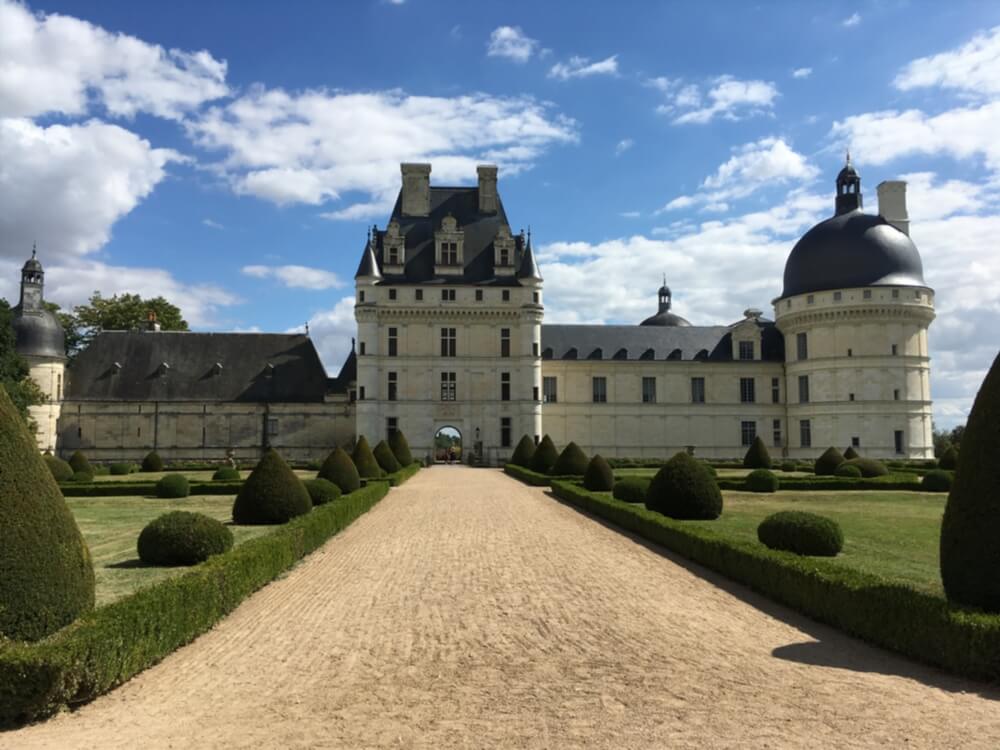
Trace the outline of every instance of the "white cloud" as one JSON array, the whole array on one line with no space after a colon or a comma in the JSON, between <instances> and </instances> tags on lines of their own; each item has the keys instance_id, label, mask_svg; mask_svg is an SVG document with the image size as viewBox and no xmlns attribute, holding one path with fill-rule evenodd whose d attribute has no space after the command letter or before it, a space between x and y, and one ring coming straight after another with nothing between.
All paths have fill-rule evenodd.
<instances>
[{"instance_id":1,"label":"white cloud","mask_svg":"<svg viewBox=\"0 0 1000 750\"><path fill-rule=\"evenodd\" d=\"M519 63L526 63L538 49L540 42L525 35L520 27L504 25L496 28L491 33L487 51L487 55L493 57L503 57Z\"/></svg>"},{"instance_id":2,"label":"white cloud","mask_svg":"<svg viewBox=\"0 0 1000 750\"><path fill-rule=\"evenodd\" d=\"M206 218L201 221L203 225L213 229L221 230L225 229L224 225L216 221L209 218Z\"/></svg>"},{"instance_id":3,"label":"white cloud","mask_svg":"<svg viewBox=\"0 0 1000 750\"><path fill-rule=\"evenodd\" d=\"M339 300L333 308L312 315L308 321L310 334L330 377L336 376L350 351L352 338L356 336L357 326L354 315L355 296L347 296Z\"/></svg>"},{"instance_id":4,"label":"white cloud","mask_svg":"<svg viewBox=\"0 0 1000 750\"><path fill-rule=\"evenodd\" d=\"M265 265L247 265L242 268L243 274L257 278L266 279L271 278L279 280L284 286L291 288L300 288L314 290L322 290L340 287L344 285L340 278L334 273L321 269L298 265L269 266Z\"/></svg>"},{"instance_id":5,"label":"white cloud","mask_svg":"<svg viewBox=\"0 0 1000 750\"><path fill-rule=\"evenodd\" d=\"M911 62L897 75L893 82L895 87L904 91L917 88L934 86L955 89L976 97L1000 94L1000 25L987 32L979 34L956 50L918 59Z\"/></svg>"},{"instance_id":6,"label":"white cloud","mask_svg":"<svg viewBox=\"0 0 1000 750\"><path fill-rule=\"evenodd\" d=\"M632 148L634 145L634 140L630 138L620 140L615 147L615 155L618 156Z\"/></svg>"},{"instance_id":7,"label":"white cloud","mask_svg":"<svg viewBox=\"0 0 1000 750\"><path fill-rule=\"evenodd\" d=\"M576 78L581 78L599 75L617 75L618 71L617 55L613 55L603 60L592 62L587 57L573 56L566 62L553 65L548 74L549 77L564 81Z\"/></svg>"},{"instance_id":8,"label":"white cloud","mask_svg":"<svg viewBox=\"0 0 1000 750\"><path fill-rule=\"evenodd\" d=\"M842 26L846 27L850 27L857 26L862 21L860 13L855 12L850 16L842 21Z\"/></svg>"},{"instance_id":9,"label":"white cloud","mask_svg":"<svg viewBox=\"0 0 1000 750\"><path fill-rule=\"evenodd\" d=\"M657 107L657 112L673 117L672 124L705 124L718 117L733 121L770 112L779 93L774 83L760 80L739 80L730 75L722 75L702 87L692 83L685 84L682 79L670 79L663 77L648 79L645 83L663 94L668 100Z\"/></svg>"},{"instance_id":10,"label":"white cloud","mask_svg":"<svg viewBox=\"0 0 1000 750\"><path fill-rule=\"evenodd\" d=\"M89 23L69 16L34 14L20 3L0 0L0 117L34 117L49 113L84 115L90 108L90 98L96 99L112 116L131 117L140 112L176 119L207 101L227 95L226 62L217 60L206 51L190 52L174 49L168 50L125 34L113 34Z\"/></svg>"},{"instance_id":11,"label":"white cloud","mask_svg":"<svg viewBox=\"0 0 1000 750\"><path fill-rule=\"evenodd\" d=\"M800 79L808 78L812 73L813 71L811 67L802 67L796 69L792 71L793 78Z\"/></svg>"}]
</instances>

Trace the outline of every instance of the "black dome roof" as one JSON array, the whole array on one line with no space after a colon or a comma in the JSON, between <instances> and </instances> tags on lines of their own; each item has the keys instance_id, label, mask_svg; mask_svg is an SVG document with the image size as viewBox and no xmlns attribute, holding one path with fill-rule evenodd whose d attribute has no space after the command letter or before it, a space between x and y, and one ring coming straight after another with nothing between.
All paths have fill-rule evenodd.
<instances>
[{"instance_id":1,"label":"black dome roof","mask_svg":"<svg viewBox=\"0 0 1000 750\"><path fill-rule=\"evenodd\" d=\"M907 235L890 224L880 216L866 214L858 209L837 215L814 226L795 245L785 265L783 297L833 289L872 286L925 286L921 259L916 247Z\"/></svg>"},{"instance_id":2,"label":"black dome roof","mask_svg":"<svg viewBox=\"0 0 1000 750\"><path fill-rule=\"evenodd\" d=\"M643 326L691 326L690 322L683 318L675 314L665 310L647 318L639 324Z\"/></svg>"},{"instance_id":3,"label":"black dome roof","mask_svg":"<svg viewBox=\"0 0 1000 750\"><path fill-rule=\"evenodd\" d=\"M35 310L23 311L19 305L14 310L12 325L15 335L15 349L21 356L65 357L65 339L64 330L55 314L47 310Z\"/></svg>"}]
</instances>

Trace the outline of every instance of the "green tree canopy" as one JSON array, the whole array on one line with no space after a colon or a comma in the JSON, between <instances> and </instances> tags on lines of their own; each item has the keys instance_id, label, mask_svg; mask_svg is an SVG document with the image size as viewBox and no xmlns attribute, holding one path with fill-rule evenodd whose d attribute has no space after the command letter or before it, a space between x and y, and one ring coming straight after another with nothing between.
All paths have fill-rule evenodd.
<instances>
[{"instance_id":1,"label":"green tree canopy","mask_svg":"<svg viewBox=\"0 0 1000 750\"><path fill-rule=\"evenodd\" d=\"M96 333L102 330L128 330L146 327L150 311L154 312L162 331L188 331L189 327L180 309L161 296L145 299L137 294L126 293L105 298L96 290L87 304L76 306L72 315L59 312L57 307L53 311L58 314L66 332L67 352L72 354L86 346Z\"/></svg>"},{"instance_id":2,"label":"green tree canopy","mask_svg":"<svg viewBox=\"0 0 1000 750\"><path fill-rule=\"evenodd\" d=\"M15 338L12 326L13 314L8 302L0 297L0 386L6 390L19 414L27 420L27 410L29 406L44 402L44 395L36 384L29 376L29 368L26 362L15 350Z\"/></svg>"}]
</instances>

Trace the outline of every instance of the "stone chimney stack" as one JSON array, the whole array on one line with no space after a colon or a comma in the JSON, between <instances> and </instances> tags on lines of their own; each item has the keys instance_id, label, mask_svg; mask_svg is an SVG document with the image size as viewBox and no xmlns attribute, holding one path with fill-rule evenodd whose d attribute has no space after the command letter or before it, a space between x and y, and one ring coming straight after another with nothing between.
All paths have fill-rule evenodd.
<instances>
[{"instance_id":1,"label":"stone chimney stack","mask_svg":"<svg viewBox=\"0 0 1000 750\"><path fill-rule=\"evenodd\" d=\"M478 185L478 195L479 213L494 214L498 212L498 203L497 180L498 168L494 165L477 165Z\"/></svg>"},{"instance_id":2,"label":"stone chimney stack","mask_svg":"<svg viewBox=\"0 0 1000 750\"><path fill-rule=\"evenodd\" d=\"M431 165L418 163L402 163L401 167L402 181L402 215L407 216L428 216L430 212L430 180Z\"/></svg>"},{"instance_id":3,"label":"stone chimney stack","mask_svg":"<svg viewBox=\"0 0 1000 750\"><path fill-rule=\"evenodd\" d=\"M909 236L909 221L906 202L906 182L899 180L881 182L877 187L879 211L881 217L905 234Z\"/></svg>"}]
</instances>

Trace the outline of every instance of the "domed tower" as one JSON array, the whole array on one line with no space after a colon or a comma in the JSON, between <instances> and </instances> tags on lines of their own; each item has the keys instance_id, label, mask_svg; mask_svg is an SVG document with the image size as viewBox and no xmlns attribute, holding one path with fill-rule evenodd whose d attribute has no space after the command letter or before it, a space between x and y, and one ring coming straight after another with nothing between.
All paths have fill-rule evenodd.
<instances>
[{"instance_id":1,"label":"domed tower","mask_svg":"<svg viewBox=\"0 0 1000 750\"><path fill-rule=\"evenodd\" d=\"M672 294L670 289L666 284L666 279L664 275L663 284L658 291L658 313L647 318L639 324L643 326L690 326L691 324L685 319L671 312L672 298Z\"/></svg>"},{"instance_id":2,"label":"domed tower","mask_svg":"<svg viewBox=\"0 0 1000 750\"><path fill-rule=\"evenodd\" d=\"M934 318L934 291L924 282L921 258L910 237L905 202L905 181L888 181L878 185L879 215L864 214L860 176L848 156L846 164L836 178L835 215L811 228L795 245L785 265L783 293L774 302L776 324L785 336L788 454L800 458L812 458L831 445L843 450L850 446L869 458L933 458L927 329Z\"/></svg>"},{"instance_id":3,"label":"domed tower","mask_svg":"<svg viewBox=\"0 0 1000 750\"><path fill-rule=\"evenodd\" d=\"M37 425L36 436L40 450L56 450L57 424L61 408L66 360L64 330L55 314L46 309L44 302L44 270L33 249L31 258L22 267L19 305L13 309L13 324L16 352L25 359L30 368L30 375L46 396L46 402L30 408L30 415Z\"/></svg>"}]
</instances>

